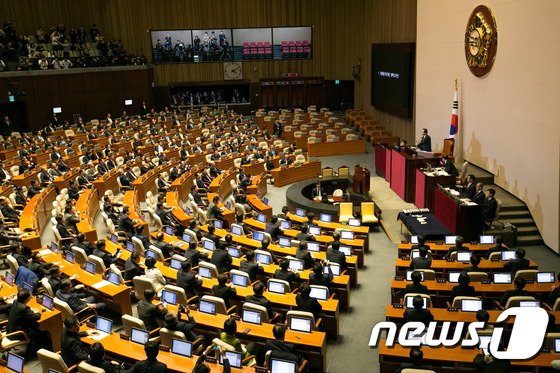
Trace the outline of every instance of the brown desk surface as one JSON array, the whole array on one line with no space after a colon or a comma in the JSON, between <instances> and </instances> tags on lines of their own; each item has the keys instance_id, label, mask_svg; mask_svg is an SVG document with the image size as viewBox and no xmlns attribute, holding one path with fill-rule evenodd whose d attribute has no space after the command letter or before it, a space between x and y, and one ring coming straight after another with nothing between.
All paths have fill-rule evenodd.
<instances>
[{"instance_id":1,"label":"brown desk surface","mask_svg":"<svg viewBox=\"0 0 560 373\"><path fill-rule=\"evenodd\" d=\"M462 246L472 251L481 252L485 252L496 245L493 244L474 244L466 243ZM438 252L439 255L443 252L448 252L449 248L455 245L439 244L431 242L427 244L432 252ZM398 253L405 253L410 251L413 244L409 243L399 243L398 248Z\"/></svg>"},{"instance_id":2,"label":"brown desk surface","mask_svg":"<svg viewBox=\"0 0 560 373\"><path fill-rule=\"evenodd\" d=\"M324 229L333 230L337 229L353 231L355 233L368 236L367 235L369 232L369 226L361 226L355 227L336 222L326 223L328 222L323 222L317 219L314 219L313 223ZM308 221L307 217L301 217L288 211L287 216L292 222L294 222L302 224Z\"/></svg>"},{"instance_id":3,"label":"brown desk surface","mask_svg":"<svg viewBox=\"0 0 560 373\"><path fill-rule=\"evenodd\" d=\"M312 161L310 162L306 162L299 166L293 166L293 165L283 168L276 168L271 170L271 174L274 179L274 184L276 187L280 187L299 181L319 176L321 173L321 161Z\"/></svg>"},{"instance_id":4,"label":"brown desk surface","mask_svg":"<svg viewBox=\"0 0 560 373\"><path fill-rule=\"evenodd\" d=\"M476 282L471 282L470 286L474 286L475 290L480 293L497 293L501 294L507 290L515 289L513 284L484 284ZM427 286L430 291L439 292L444 292L446 293L451 292L452 288L458 284L454 283L438 283L435 281L425 281L421 283ZM524 289L529 292L540 293L546 293L551 291L555 287L559 285L558 283L548 284L541 284L534 283L530 284L527 284ZM393 280L391 283L391 289L401 290L405 289L406 285L413 283L409 281L399 281Z\"/></svg>"},{"instance_id":5,"label":"brown desk surface","mask_svg":"<svg viewBox=\"0 0 560 373\"><path fill-rule=\"evenodd\" d=\"M363 140L345 140L341 141L328 142L312 143L307 143L308 156L315 157L333 155L364 153L366 152L365 146L366 142Z\"/></svg>"},{"instance_id":6,"label":"brown desk surface","mask_svg":"<svg viewBox=\"0 0 560 373\"><path fill-rule=\"evenodd\" d=\"M470 262L448 262L445 260L432 260L432 264L430 268L436 271L436 273L446 273L452 271L462 271L463 269L471 266ZM485 272L505 271L503 267L506 261L492 261L483 259L478 267ZM395 265L397 271L404 271L410 267L411 260L397 259ZM538 269L537 263L530 259L530 269Z\"/></svg>"}]
</instances>

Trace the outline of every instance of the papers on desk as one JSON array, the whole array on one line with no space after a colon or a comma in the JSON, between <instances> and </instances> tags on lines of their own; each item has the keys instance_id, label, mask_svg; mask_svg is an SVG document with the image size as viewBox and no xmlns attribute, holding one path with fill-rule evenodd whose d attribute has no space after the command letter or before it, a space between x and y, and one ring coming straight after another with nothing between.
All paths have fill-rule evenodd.
<instances>
[{"instance_id":1,"label":"papers on desk","mask_svg":"<svg viewBox=\"0 0 560 373\"><path fill-rule=\"evenodd\" d=\"M98 330L97 333L92 335L88 335L88 338L98 341L99 341L108 336L109 336L109 334Z\"/></svg>"},{"instance_id":2,"label":"papers on desk","mask_svg":"<svg viewBox=\"0 0 560 373\"><path fill-rule=\"evenodd\" d=\"M458 196L460 195L459 191L455 190L450 190L450 193L453 195Z\"/></svg>"},{"instance_id":3,"label":"papers on desk","mask_svg":"<svg viewBox=\"0 0 560 373\"><path fill-rule=\"evenodd\" d=\"M475 206L478 204L475 202L469 201L465 203L466 205L471 206Z\"/></svg>"},{"instance_id":4,"label":"papers on desk","mask_svg":"<svg viewBox=\"0 0 560 373\"><path fill-rule=\"evenodd\" d=\"M102 280L92 285L92 287L96 289L100 289L108 285L111 285L112 283L108 281L104 280Z\"/></svg>"},{"instance_id":5,"label":"papers on desk","mask_svg":"<svg viewBox=\"0 0 560 373\"><path fill-rule=\"evenodd\" d=\"M52 253L53 252L49 249L42 249L44 250L40 250L39 253L42 256L46 256Z\"/></svg>"}]
</instances>

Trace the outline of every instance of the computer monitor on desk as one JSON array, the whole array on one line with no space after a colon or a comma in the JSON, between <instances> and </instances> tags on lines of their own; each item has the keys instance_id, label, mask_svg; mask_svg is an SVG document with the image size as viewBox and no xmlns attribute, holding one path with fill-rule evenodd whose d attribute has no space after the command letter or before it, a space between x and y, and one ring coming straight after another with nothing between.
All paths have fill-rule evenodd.
<instances>
[{"instance_id":1,"label":"computer monitor on desk","mask_svg":"<svg viewBox=\"0 0 560 373\"><path fill-rule=\"evenodd\" d=\"M179 339L173 338L172 342L171 351L174 355L175 354L186 357L192 357L192 343L188 341Z\"/></svg>"},{"instance_id":2,"label":"computer monitor on desk","mask_svg":"<svg viewBox=\"0 0 560 373\"><path fill-rule=\"evenodd\" d=\"M295 373L298 371L298 367L296 362L292 361L274 358L270 358L270 373Z\"/></svg>"},{"instance_id":3,"label":"computer monitor on desk","mask_svg":"<svg viewBox=\"0 0 560 373\"><path fill-rule=\"evenodd\" d=\"M312 326L311 319L305 318L295 317L291 317L289 327L292 330L302 332L311 333L312 330Z\"/></svg>"},{"instance_id":4,"label":"computer monitor on desk","mask_svg":"<svg viewBox=\"0 0 560 373\"><path fill-rule=\"evenodd\" d=\"M445 244L448 245L454 245L456 244L456 240L457 236L445 236Z\"/></svg>"}]
</instances>

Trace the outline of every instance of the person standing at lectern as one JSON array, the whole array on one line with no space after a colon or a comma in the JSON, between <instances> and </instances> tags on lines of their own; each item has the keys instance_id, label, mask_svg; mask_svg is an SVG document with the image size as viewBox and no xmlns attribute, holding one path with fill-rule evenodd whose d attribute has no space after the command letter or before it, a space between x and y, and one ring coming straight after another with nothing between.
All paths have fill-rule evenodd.
<instances>
[{"instance_id":1,"label":"person standing at lectern","mask_svg":"<svg viewBox=\"0 0 560 373\"><path fill-rule=\"evenodd\" d=\"M428 130L424 127L422 131L422 136L417 146L418 149L423 151L430 152L432 151L431 144L431 138L428 134Z\"/></svg>"}]
</instances>

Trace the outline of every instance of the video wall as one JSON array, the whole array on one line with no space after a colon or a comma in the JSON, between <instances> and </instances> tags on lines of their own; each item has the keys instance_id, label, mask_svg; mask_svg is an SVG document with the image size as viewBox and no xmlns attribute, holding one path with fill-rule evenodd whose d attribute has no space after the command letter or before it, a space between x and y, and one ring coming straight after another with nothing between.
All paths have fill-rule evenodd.
<instances>
[{"instance_id":1,"label":"video wall","mask_svg":"<svg viewBox=\"0 0 560 373\"><path fill-rule=\"evenodd\" d=\"M152 58L152 63L188 63L254 60L269 60L308 59L312 58L312 27L308 26L301 27L252 28L234 29L182 30L151 30Z\"/></svg>"}]
</instances>

